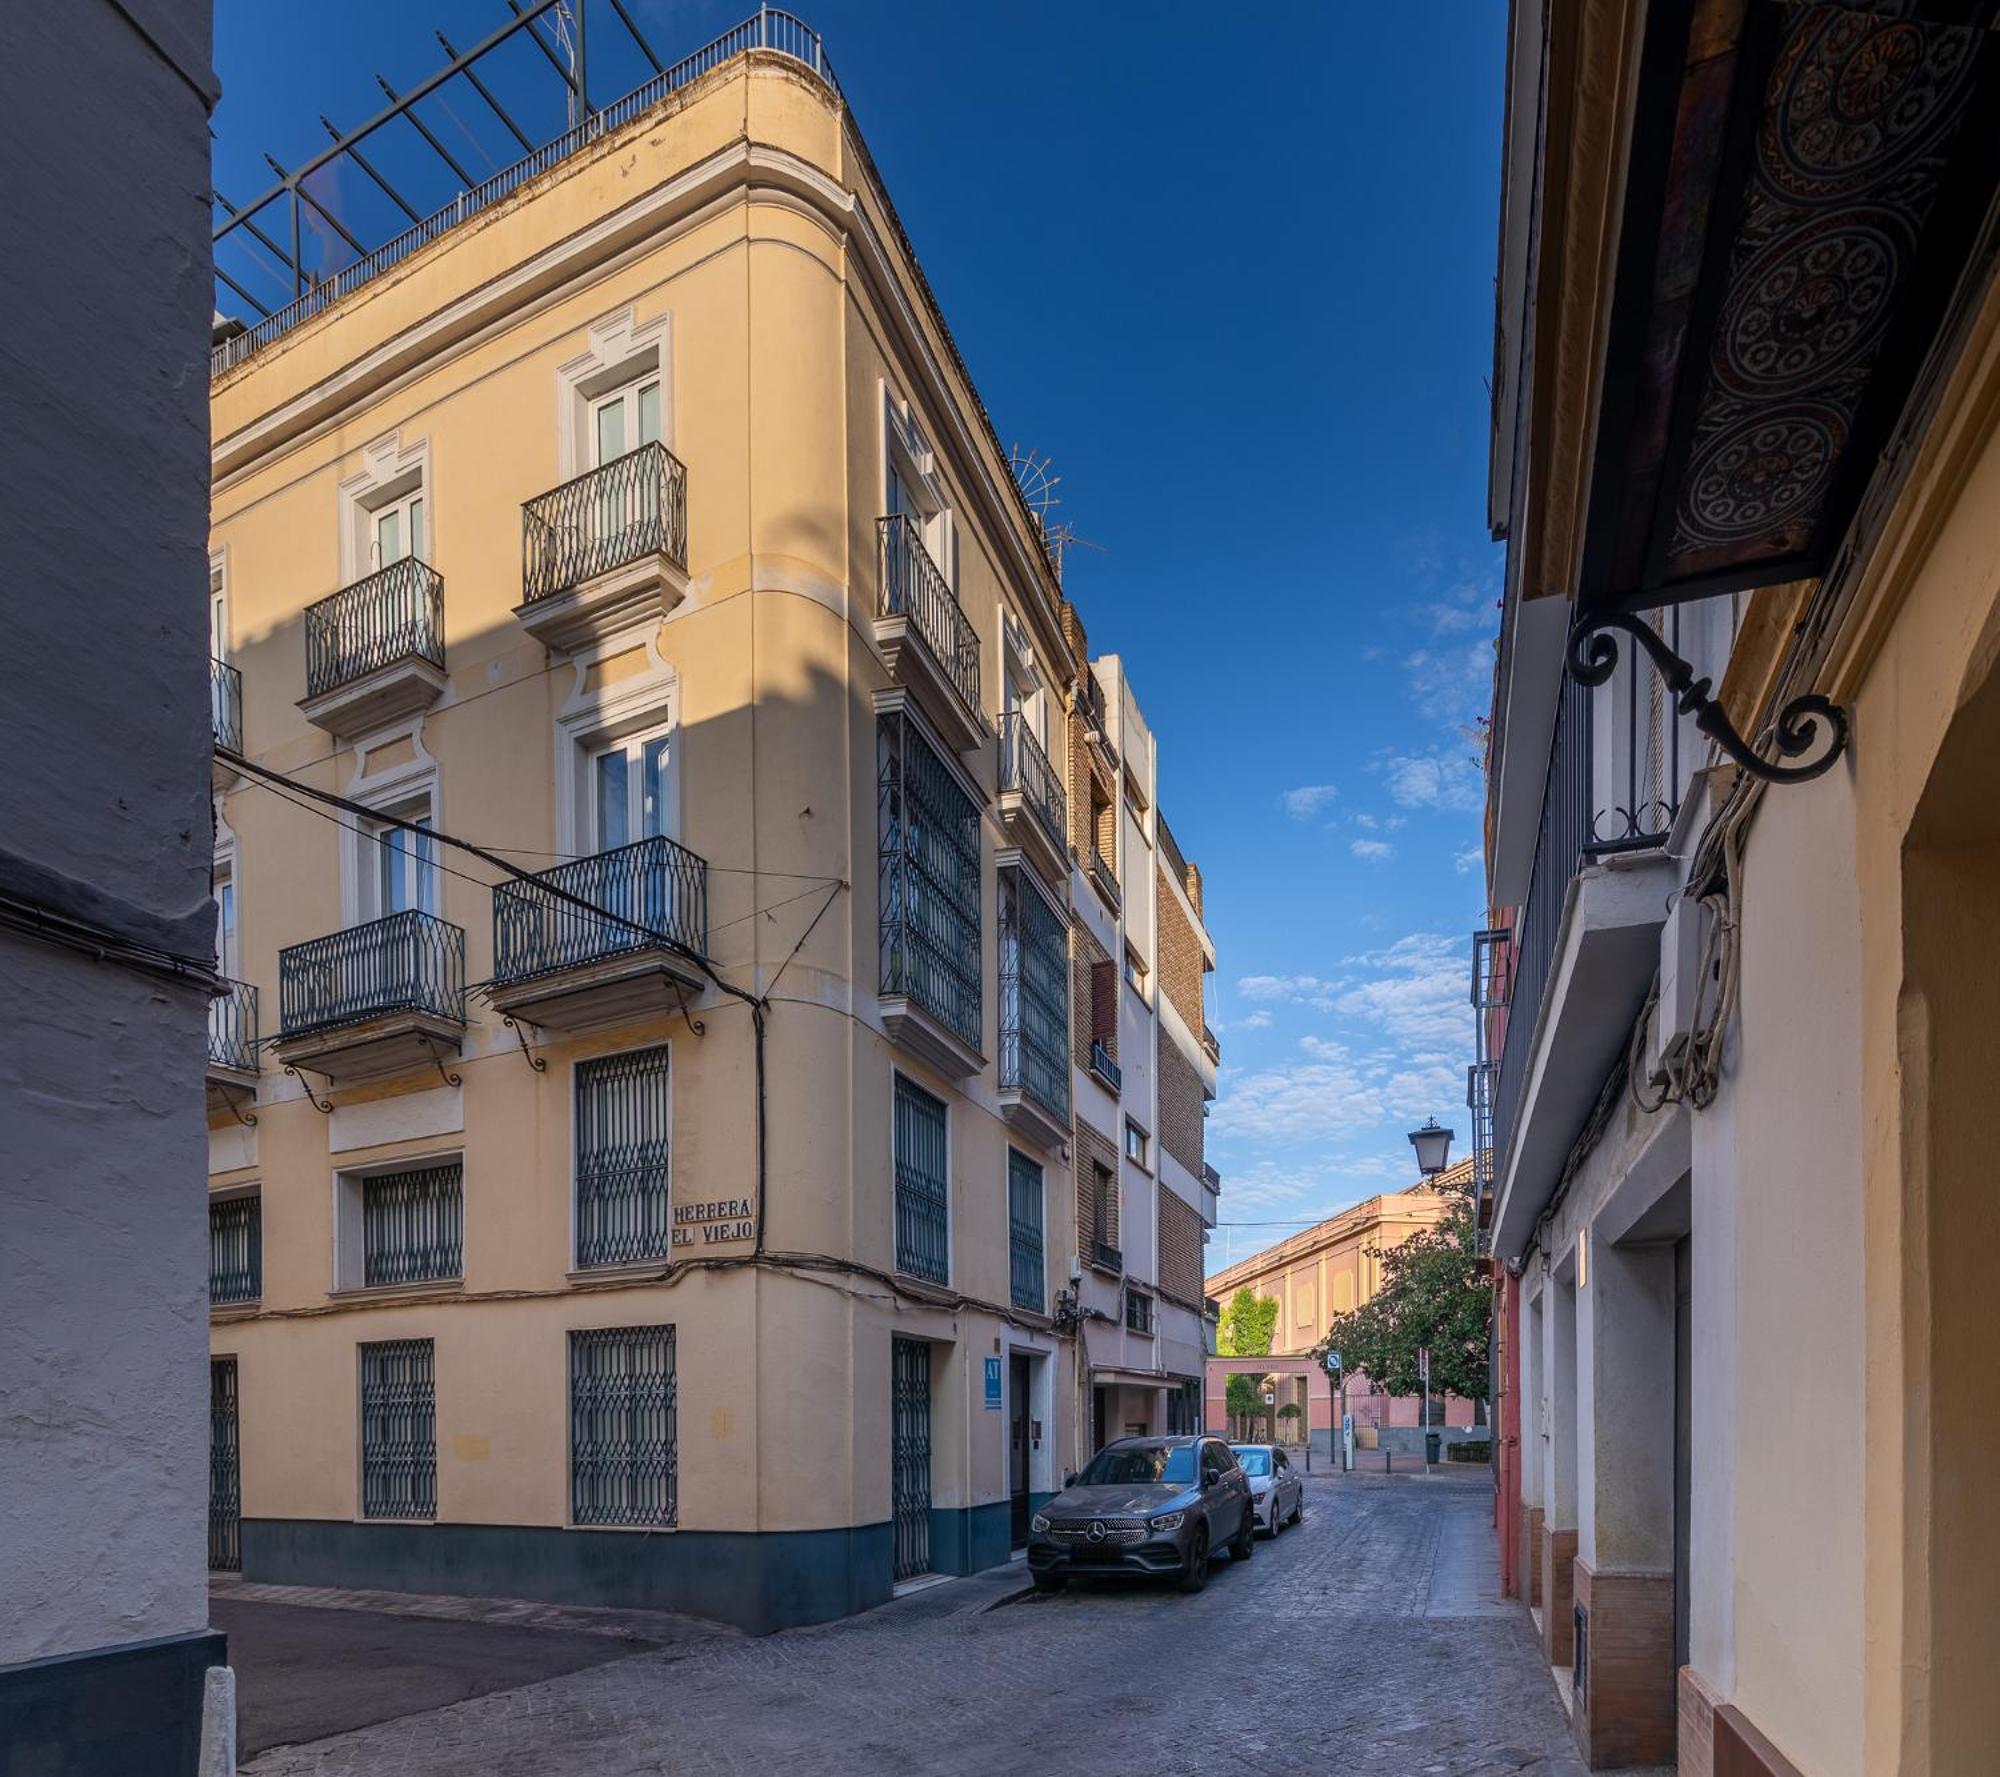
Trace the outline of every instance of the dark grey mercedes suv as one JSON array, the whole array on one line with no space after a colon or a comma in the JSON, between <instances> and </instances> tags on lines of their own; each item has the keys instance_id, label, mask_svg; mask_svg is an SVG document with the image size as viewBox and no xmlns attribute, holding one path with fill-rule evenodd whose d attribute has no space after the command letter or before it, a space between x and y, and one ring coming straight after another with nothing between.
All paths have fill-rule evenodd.
<instances>
[{"instance_id":1,"label":"dark grey mercedes suv","mask_svg":"<svg viewBox=\"0 0 2000 1777\"><path fill-rule=\"evenodd\" d=\"M1027 1559L1037 1590L1060 1591L1072 1577L1101 1574L1147 1575L1177 1578L1185 1591L1199 1591L1205 1583L1213 1549L1226 1544L1234 1561L1252 1555L1256 1524L1249 1483L1226 1442L1213 1436L1129 1437L1106 1445L1032 1520Z\"/></svg>"}]
</instances>

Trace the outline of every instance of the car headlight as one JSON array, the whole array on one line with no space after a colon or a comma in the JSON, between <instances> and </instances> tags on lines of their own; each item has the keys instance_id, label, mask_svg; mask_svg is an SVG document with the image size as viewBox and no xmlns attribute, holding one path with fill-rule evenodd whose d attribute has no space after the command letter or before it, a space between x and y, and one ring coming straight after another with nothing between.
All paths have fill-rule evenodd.
<instances>
[{"instance_id":1,"label":"car headlight","mask_svg":"<svg viewBox=\"0 0 2000 1777\"><path fill-rule=\"evenodd\" d=\"M1176 1511L1156 1516L1148 1520L1149 1528L1156 1532L1171 1532L1181 1527L1185 1518L1185 1511Z\"/></svg>"},{"instance_id":2,"label":"car headlight","mask_svg":"<svg viewBox=\"0 0 2000 1777\"><path fill-rule=\"evenodd\" d=\"M1036 1533L1047 1533L1050 1528L1050 1520L1044 1515L1038 1513L1031 1518L1031 1530Z\"/></svg>"}]
</instances>

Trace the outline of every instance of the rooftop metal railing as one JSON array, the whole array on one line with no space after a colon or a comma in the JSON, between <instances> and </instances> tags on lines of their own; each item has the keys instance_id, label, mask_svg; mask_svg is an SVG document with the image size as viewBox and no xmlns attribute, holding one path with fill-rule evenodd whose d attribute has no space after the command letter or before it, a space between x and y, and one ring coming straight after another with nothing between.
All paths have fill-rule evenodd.
<instances>
[{"instance_id":1,"label":"rooftop metal railing","mask_svg":"<svg viewBox=\"0 0 2000 1777\"><path fill-rule=\"evenodd\" d=\"M705 860L666 836L657 835L606 852L573 860L537 874L532 883L515 880L496 885L493 891L495 981L508 983L556 970L582 966L663 943L697 956L707 953L708 909ZM598 917L564 895L585 901L612 917Z\"/></svg>"},{"instance_id":2,"label":"rooftop metal railing","mask_svg":"<svg viewBox=\"0 0 2000 1777\"><path fill-rule=\"evenodd\" d=\"M571 590L589 579L650 555L662 554L683 571L686 566L686 467L670 452L655 441L569 481L523 504L523 603L533 603Z\"/></svg>"},{"instance_id":3,"label":"rooftop metal railing","mask_svg":"<svg viewBox=\"0 0 2000 1777\"><path fill-rule=\"evenodd\" d=\"M907 617L971 711L980 711L980 657L978 635L945 577L926 549L917 526L906 514L878 518L881 575L880 614Z\"/></svg>"},{"instance_id":4,"label":"rooftop metal railing","mask_svg":"<svg viewBox=\"0 0 2000 1777\"><path fill-rule=\"evenodd\" d=\"M308 696L317 697L403 659L420 658L443 670L443 579L432 567L414 557L406 557L309 606L304 613Z\"/></svg>"}]
</instances>

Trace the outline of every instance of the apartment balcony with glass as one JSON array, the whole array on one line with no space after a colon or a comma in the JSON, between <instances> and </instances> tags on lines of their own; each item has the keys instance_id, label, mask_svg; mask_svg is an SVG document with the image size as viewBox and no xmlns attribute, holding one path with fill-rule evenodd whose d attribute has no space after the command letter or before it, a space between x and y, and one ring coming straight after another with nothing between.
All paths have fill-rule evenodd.
<instances>
[{"instance_id":1,"label":"apartment balcony with glass","mask_svg":"<svg viewBox=\"0 0 2000 1777\"><path fill-rule=\"evenodd\" d=\"M996 808L1005 840L1029 858L1049 882L1067 887L1069 865L1068 842L1068 797L1061 778L1024 711L1017 709L1006 713L996 740L998 761Z\"/></svg>"},{"instance_id":2,"label":"apartment balcony with glass","mask_svg":"<svg viewBox=\"0 0 2000 1777\"><path fill-rule=\"evenodd\" d=\"M1038 887L1016 867L999 872L1000 933L999 1098L1003 1116L1023 1138L1044 1151L1055 1150L1071 1138L1070 986L1067 924Z\"/></svg>"},{"instance_id":3,"label":"apartment balcony with glass","mask_svg":"<svg viewBox=\"0 0 2000 1777\"><path fill-rule=\"evenodd\" d=\"M239 1113L245 1100L254 1101L259 1080L257 1006L258 996L254 985L224 978L221 992L210 999L206 1078L208 1110L212 1113L235 1110Z\"/></svg>"},{"instance_id":4,"label":"apartment balcony with glass","mask_svg":"<svg viewBox=\"0 0 2000 1777\"><path fill-rule=\"evenodd\" d=\"M338 1081L370 1079L434 1063L459 1053L465 1022L464 929L423 911L408 910L285 948L280 954L280 1029L274 1052L281 1062Z\"/></svg>"},{"instance_id":5,"label":"apartment balcony with glass","mask_svg":"<svg viewBox=\"0 0 2000 1777\"><path fill-rule=\"evenodd\" d=\"M892 679L910 692L949 748L962 754L982 745L990 731L982 711L980 643L976 631L946 577L927 550L918 524L905 513L878 519L880 586L874 637Z\"/></svg>"},{"instance_id":6,"label":"apartment balcony with glass","mask_svg":"<svg viewBox=\"0 0 2000 1777\"><path fill-rule=\"evenodd\" d=\"M498 1011L547 1027L567 1029L659 1013L674 1008L709 983L702 961L708 944L708 893L706 860L662 834L561 864L528 881L501 882L493 891L494 976L491 1000Z\"/></svg>"},{"instance_id":7,"label":"apartment balcony with glass","mask_svg":"<svg viewBox=\"0 0 2000 1777\"><path fill-rule=\"evenodd\" d=\"M298 706L307 719L341 739L352 738L432 706L446 685L443 616L444 579L414 555L405 555L305 610L306 696Z\"/></svg>"},{"instance_id":8,"label":"apartment balcony with glass","mask_svg":"<svg viewBox=\"0 0 2000 1777\"><path fill-rule=\"evenodd\" d=\"M618 408L618 428L605 430L608 407L598 416L601 464L523 504L522 600L514 614L532 636L557 652L568 652L609 634L669 613L687 592L687 470L656 437L623 454L609 454L627 436L624 407ZM633 415L632 429L642 435L659 427L656 406Z\"/></svg>"},{"instance_id":9,"label":"apartment balcony with glass","mask_svg":"<svg viewBox=\"0 0 2000 1777\"><path fill-rule=\"evenodd\" d=\"M978 1073L983 1066L981 808L962 776L908 713L891 713L878 720L879 914L879 1006L886 1034L934 1067L957 1078Z\"/></svg>"}]
</instances>

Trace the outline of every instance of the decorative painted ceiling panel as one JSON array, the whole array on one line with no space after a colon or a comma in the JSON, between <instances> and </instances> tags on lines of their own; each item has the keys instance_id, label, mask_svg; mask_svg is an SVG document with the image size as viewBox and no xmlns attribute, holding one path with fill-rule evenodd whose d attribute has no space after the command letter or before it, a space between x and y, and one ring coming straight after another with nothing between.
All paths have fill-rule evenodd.
<instances>
[{"instance_id":1,"label":"decorative painted ceiling panel","mask_svg":"<svg viewBox=\"0 0 2000 1777\"><path fill-rule=\"evenodd\" d=\"M1584 603L1631 609L1820 572L1838 543L1969 257L2000 173L2000 94L1987 7L1782 5L1769 0L1671 0L1654 8L1641 83L1585 561Z\"/></svg>"}]
</instances>

